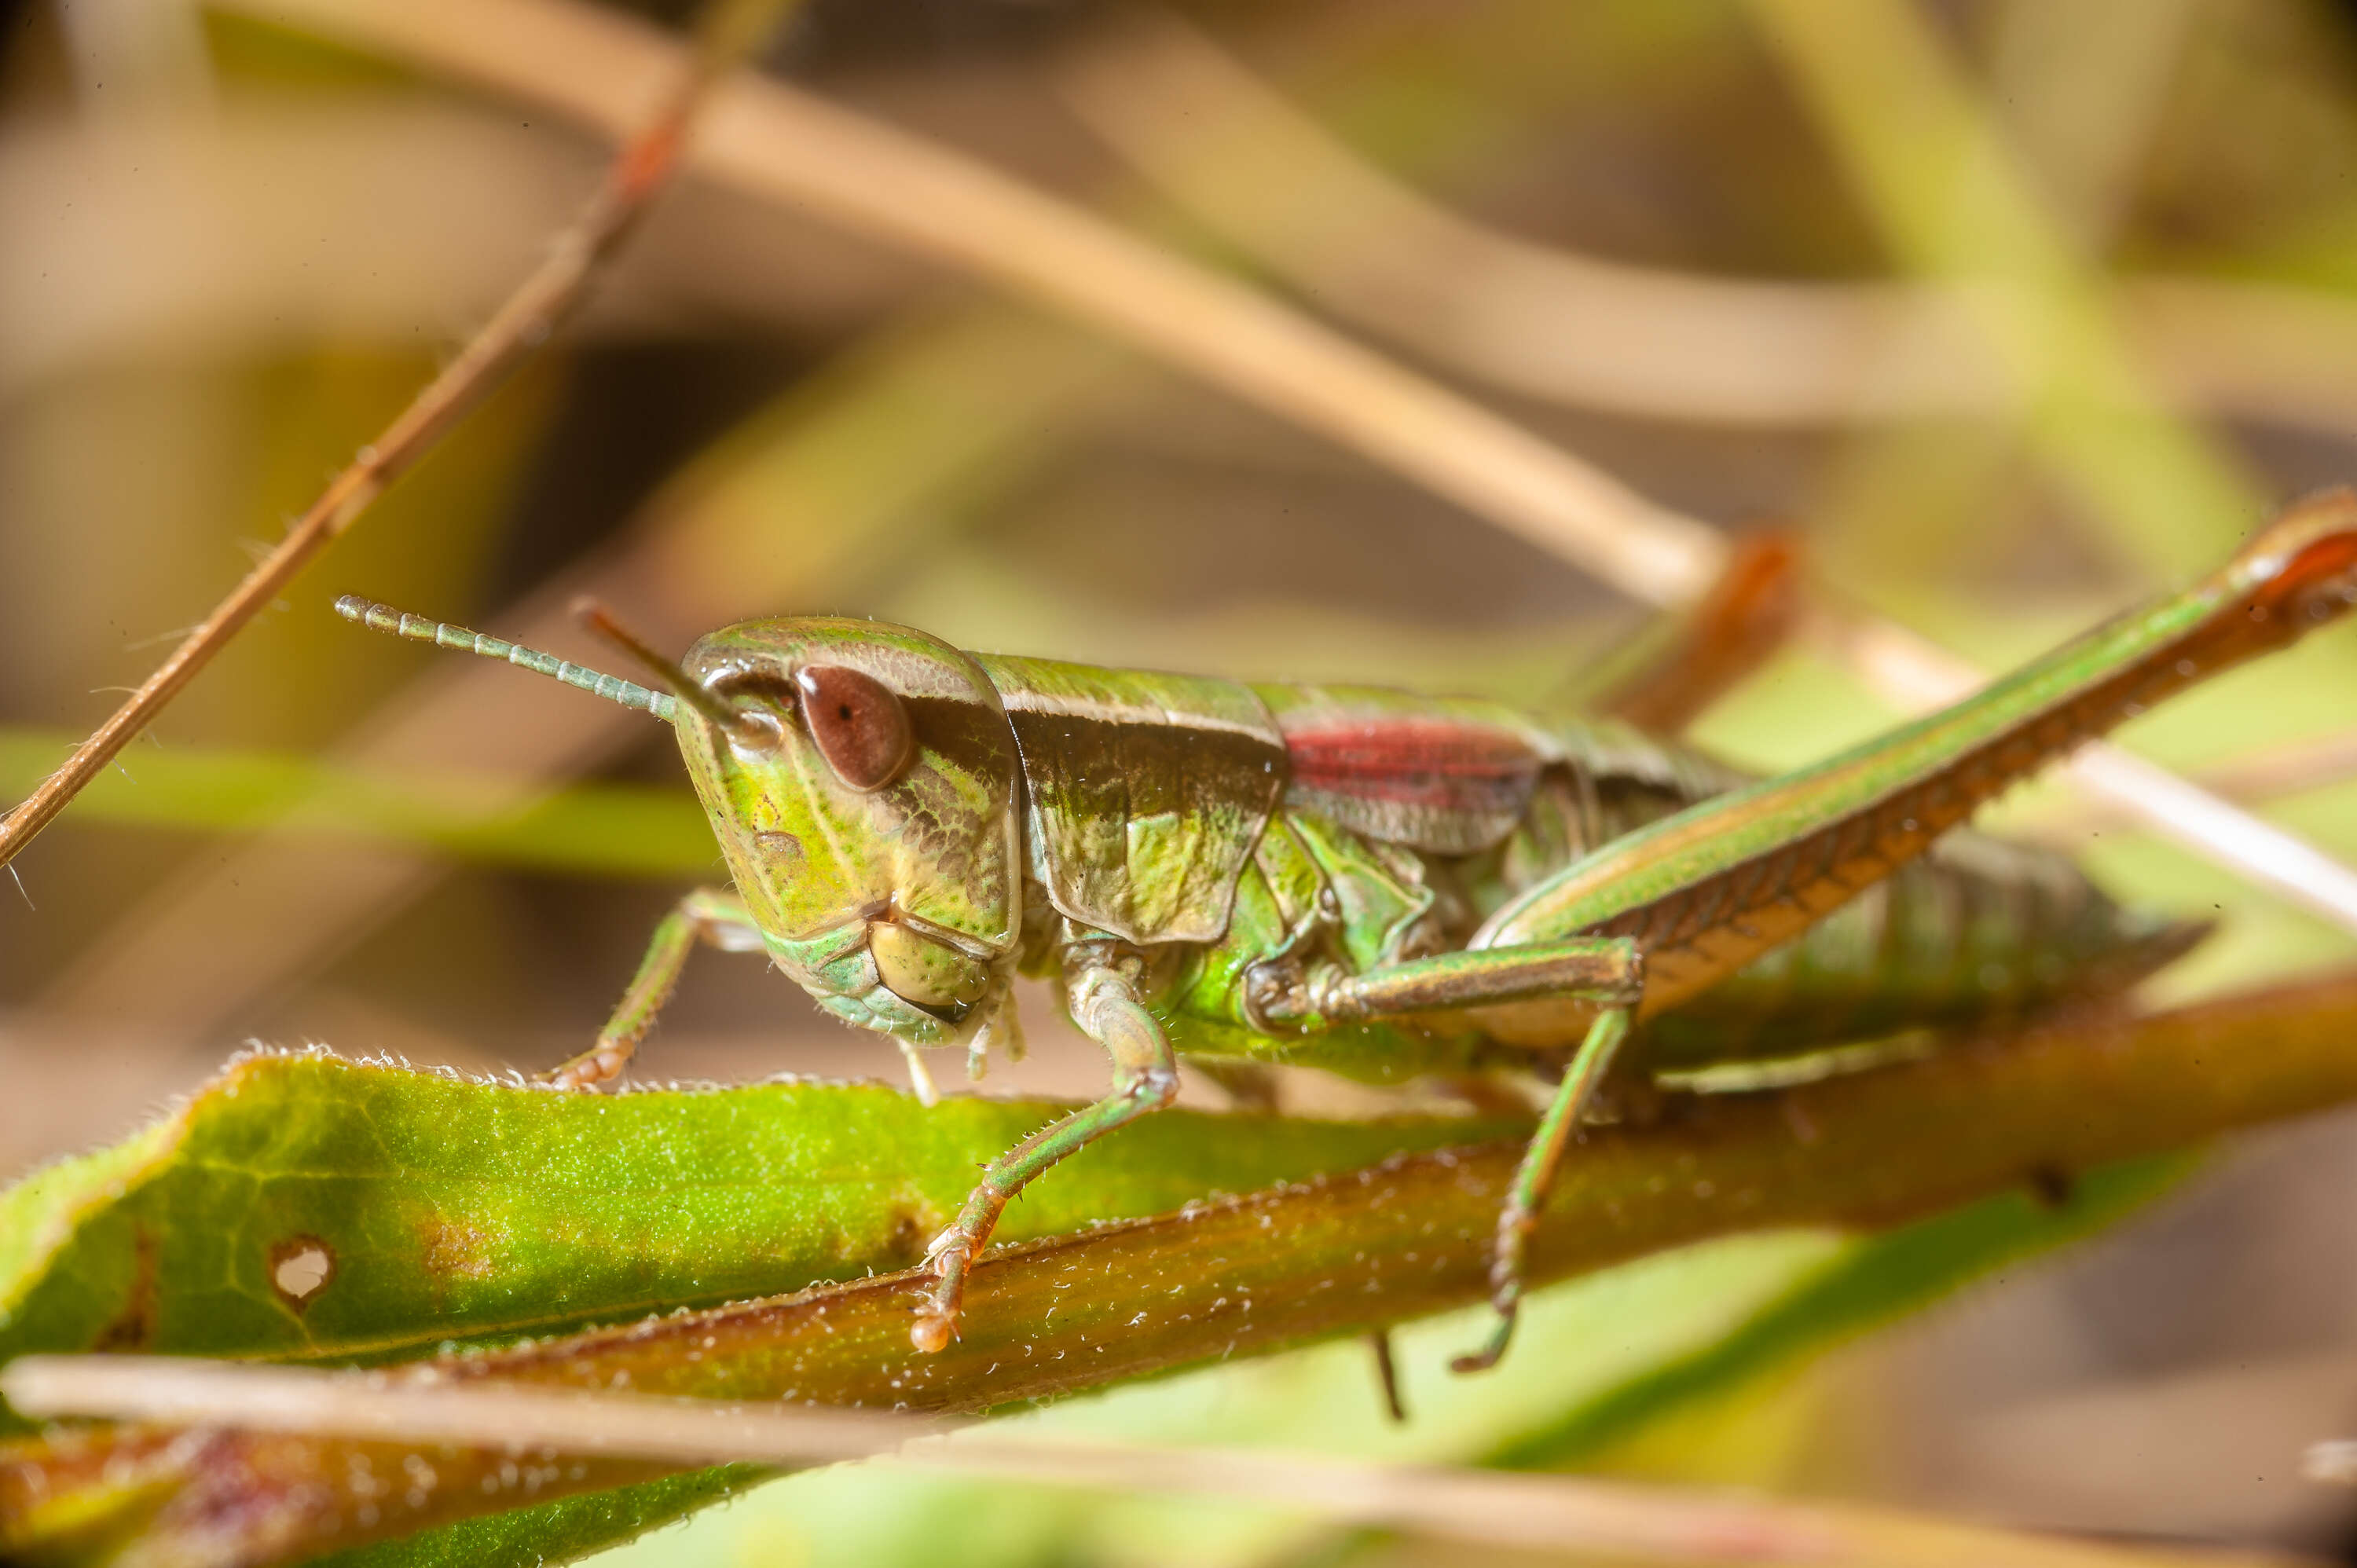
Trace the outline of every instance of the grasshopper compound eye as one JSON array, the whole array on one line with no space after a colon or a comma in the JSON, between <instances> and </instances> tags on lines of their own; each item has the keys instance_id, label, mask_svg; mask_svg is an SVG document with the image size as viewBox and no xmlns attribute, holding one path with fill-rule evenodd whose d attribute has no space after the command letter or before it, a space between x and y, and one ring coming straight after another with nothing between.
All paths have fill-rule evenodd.
<instances>
[{"instance_id":1,"label":"grasshopper compound eye","mask_svg":"<svg viewBox=\"0 0 2357 1568\"><path fill-rule=\"evenodd\" d=\"M807 726L822 755L840 779L853 789L869 792L886 787L901 772L914 747L909 718L897 695L872 677L848 668L820 665L802 668L794 677Z\"/></svg>"}]
</instances>

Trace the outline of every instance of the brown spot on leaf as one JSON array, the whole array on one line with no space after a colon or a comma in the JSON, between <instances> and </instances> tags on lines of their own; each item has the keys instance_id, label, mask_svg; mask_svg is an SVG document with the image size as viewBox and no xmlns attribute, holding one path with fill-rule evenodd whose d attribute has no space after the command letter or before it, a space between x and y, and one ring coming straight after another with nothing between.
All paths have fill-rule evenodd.
<instances>
[{"instance_id":1,"label":"brown spot on leaf","mask_svg":"<svg viewBox=\"0 0 2357 1568\"><path fill-rule=\"evenodd\" d=\"M155 1233L144 1225L135 1227L133 1279L123 1310L94 1337L90 1348L96 1352L124 1352L143 1349L153 1340L156 1326L157 1278L157 1242Z\"/></svg>"},{"instance_id":2,"label":"brown spot on leaf","mask_svg":"<svg viewBox=\"0 0 2357 1568\"><path fill-rule=\"evenodd\" d=\"M427 1209L415 1222L421 1262L438 1297L453 1279L479 1279L493 1272L493 1236L462 1220L454 1220L436 1210Z\"/></svg>"},{"instance_id":3,"label":"brown spot on leaf","mask_svg":"<svg viewBox=\"0 0 2357 1568\"><path fill-rule=\"evenodd\" d=\"M327 1287L336 1273L336 1253L327 1242L311 1235L298 1234L281 1239L272 1246L267 1264L271 1286L281 1301L293 1311L300 1315Z\"/></svg>"}]
</instances>

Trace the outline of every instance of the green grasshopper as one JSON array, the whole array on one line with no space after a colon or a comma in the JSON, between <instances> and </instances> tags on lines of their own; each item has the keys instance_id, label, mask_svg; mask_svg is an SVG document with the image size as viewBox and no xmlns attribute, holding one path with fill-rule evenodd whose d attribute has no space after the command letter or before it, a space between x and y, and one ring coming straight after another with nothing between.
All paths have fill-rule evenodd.
<instances>
[{"instance_id":1,"label":"green grasshopper","mask_svg":"<svg viewBox=\"0 0 2357 1568\"><path fill-rule=\"evenodd\" d=\"M2014 779L2200 678L2288 642L2357 602L2357 492L2334 492L2295 507L2196 587L2102 627L1951 707L1813 767L1757 783L1627 725L1353 685L1258 684L963 651L919 630L849 618L756 619L708 634L674 664L591 608L588 618L661 679L656 691L461 628L347 596L336 608L369 627L516 663L670 722L736 886L692 891L659 926L643 963L595 1046L546 1077L579 1088L617 1076L669 995L695 941L766 955L836 1017L916 1047L1008 1041L1017 974L1057 978L1071 1019L1112 1058L1113 1092L1033 1133L988 1165L961 1212L927 1251L936 1282L911 1328L920 1350L940 1350L953 1335L968 1271L1008 1200L1049 1167L1175 1097L1178 1054L1305 1064L1380 1080L1520 1065L1560 1076L1501 1214L1492 1262L1496 1333L1458 1370L1494 1365L1512 1332L1525 1240L1574 1133L1607 1075L1798 1056L2120 991L2196 940L2203 929L2120 908L2059 857L1949 831Z\"/></svg>"}]
</instances>

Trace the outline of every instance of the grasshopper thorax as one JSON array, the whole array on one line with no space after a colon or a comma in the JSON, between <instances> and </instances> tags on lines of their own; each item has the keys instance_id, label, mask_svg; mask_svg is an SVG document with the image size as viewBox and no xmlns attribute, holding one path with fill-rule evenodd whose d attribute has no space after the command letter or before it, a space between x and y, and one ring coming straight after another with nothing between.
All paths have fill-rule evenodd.
<instances>
[{"instance_id":1,"label":"grasshopper thorax","mask_svg":"<svg viewBox=\"0 0 2357 1568\"><path fill-rule=\"evenodd\" d=\"M1022 922L1016 749L996 691L966 654L920 631L860 620L813 618L743 622L706 635L688 651L682 671L725 705L682 703L673 719L683 757L742 897L780 967L840 1018L922 1044L944 1041L1013 964Z\"/></svg>"}]
</instances>

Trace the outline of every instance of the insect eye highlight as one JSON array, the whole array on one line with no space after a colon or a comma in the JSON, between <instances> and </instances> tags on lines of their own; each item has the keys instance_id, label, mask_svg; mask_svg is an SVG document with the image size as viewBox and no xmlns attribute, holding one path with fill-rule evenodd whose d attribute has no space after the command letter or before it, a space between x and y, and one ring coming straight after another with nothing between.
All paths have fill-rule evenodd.
<instances>
[{"instance_id":1,"label":"insect eye highlight","mask_svg":"<svg viewBox=\"0 0 2357 1568\"><path fill-rule=\"evenodd\" d=\"M804 667L794 674L804 721L822 755L844 783L860 791L883 789L901 772L913 751L913 736L907 712L897 695L873 677L848 668L823 665Z\"/></svg>"}]
</instances>

